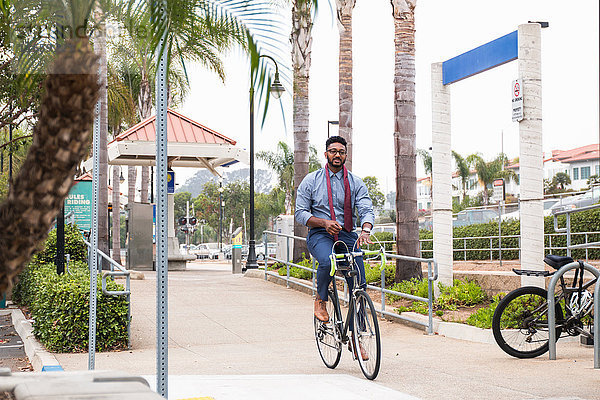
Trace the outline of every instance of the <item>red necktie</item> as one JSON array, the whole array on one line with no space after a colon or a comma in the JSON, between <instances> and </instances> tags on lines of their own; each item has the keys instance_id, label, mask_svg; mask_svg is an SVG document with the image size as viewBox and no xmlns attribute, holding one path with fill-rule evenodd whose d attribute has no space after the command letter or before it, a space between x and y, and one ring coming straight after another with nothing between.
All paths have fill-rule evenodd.
<instances>
[{"instance_id":1,"label":"red necktie","mask_svg":"<svg viewBox=\"0 0 600 400\"><path fill-rule=\"evenodd\" d=\"M351 232L353 228L351 198L350 187L348 177L348 173L347 168L343 165L343 176L345 196L344 201L344 228L347 232ZM331 185L328 166L326 166L327 188L328 192L328 196L331 218L334 222L336 219L333 204ZM338 239L338 234L334 235L334 240L337 241Z\"/></svg>"}]
</instances>

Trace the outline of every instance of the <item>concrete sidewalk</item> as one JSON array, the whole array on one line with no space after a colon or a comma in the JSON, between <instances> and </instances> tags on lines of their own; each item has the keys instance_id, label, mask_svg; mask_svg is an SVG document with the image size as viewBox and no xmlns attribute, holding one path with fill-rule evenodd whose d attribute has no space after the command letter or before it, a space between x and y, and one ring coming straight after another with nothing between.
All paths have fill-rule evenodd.
<instances>
[{"instance_id":1,"label":"concrete sidewalk","mask_svg":"<svg viewBox=\"0 0 600 400\"><path fill-rule=\"evenodd\" d=\"M302 388L300 375L306 376L306 382L312 385L320 379L344 375L340 380L356 387L362 393L374 393L390 389L413 396L424 399L540 399L545 398L600 399L600 370L593 370L593 349L580 347L578 343L558 341L558 361L549 361L547 355L531 360L519 360L506 355L494 344L476 343L439 336L427 336L421 331L396 323L380 320L382 336L383 357L380 375L374 383L366 380L348 351L344 351L340 365L334 370L327 369L320 359L314 340L311 296L258 279L231 274L231 265L223 263L191 262L187 271L169 272L169 372L173 382L194 381L189 375L204 375L194 380L213 380L205 385L207 391L216 380L224 382L230 377L229 385L244 384L245 375L263 376L272 374L273 389L278 388L278 397L261 398L289 398L275 382L295 382L287 387L291 394ZM118 370L141 375L154 375L156 371L156 330L155 326L156 282L154 273L145 273L145 280L131 282L132 296L132 351L96 354L96 369ZM55 354L64 370L87 370L87 353L81 354ZM197 393L197 396L211 396L211 393ZM319 397L319 391L315 389L313 398ZM378 398L363 394L362 398Z\"/></svg>"}]
</instances>

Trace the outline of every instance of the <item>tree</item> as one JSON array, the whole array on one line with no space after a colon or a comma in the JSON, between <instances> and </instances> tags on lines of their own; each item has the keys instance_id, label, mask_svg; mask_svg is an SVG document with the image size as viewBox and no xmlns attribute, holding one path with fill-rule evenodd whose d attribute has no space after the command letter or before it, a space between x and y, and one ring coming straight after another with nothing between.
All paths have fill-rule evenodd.
<instances>
[{"instance_id":1,"label":"tree","mask_svg":"<svg viewBox=\"0 0 600 400\"><path fill-rule=\"evenodd\" d=\"M470 169L469 164L460 154L455 151L452 151L452 155L454 159L457 170L456 171L461 179L461 183L463 196L463 199L465 199L467 195L466 196L467 186L468 180L470 176Z\"/></svg>"},{"instance_id":2,"label":"tree","mask_svg":"<svg viewBox=\"0 0 600 400\"><path fill-rule=\"evenodd\" d=\"M378 179L374 176L366 176L363 180L367 188L368 192L373 204L374 209L381 211L385 202L385 198L384 194L380 191L379 186Z\"/></svg>"},{"instance_id":3,"label":"tree","mask_svg":"<svg viewBox=\"0 0 600 400\"><path fill-rule=\"evenodd\" d=\"M596 185L600 183L600 176L596 175L592 175L588 178L587 183L587 184L590 188L592 185Z\"/></svg>"},{"instance_id":4,"label":"tree","mask_svg":"<svg viewBox=\"0 0 600 400\"><path fill-rule=\"evenodd\" d=\"M489 198L488 187L490 187L495 179L502 178L506 181L510 181L512 180L517 181L517 175L513 169L503 169L508 163L507 157L503 154L498 155L494 160L487 162L478 154L473 154L468 156L466 160L468 164L474 166L479 180L484 188L482 192L484 205L489 205Z\"/></svg>"},{"instance_id":5,"label":"tree","mask_svg":"<svg viewBox=\"0 0 600 400\"><path fill-rule=\"evenodd\" d=\"M559 188L563 191L565 190L567 186L571 184L571 179L569 175L567 173L563 172L559 172L553 177L552 182L553 186Z\"/></svg>"},{"instance_id":6,"label":"tree","mask_svg":"<svg viewBox=\"0 0 600 400\"><path fill-rule=\"evenodd\" d=\"M398 254L416 257L420 255L416 186L416 127L415 104L415 14L416 0L391 0L395 27L394 111L394 136L396 183L396 203L397 217L396 224L397 232L396 241ZM397 260L395 280L400 281L422 276L420 263Z\"/></svg>"},{"instance_id":7,"label":"tree","mask_svg":"<svg viewBox=\"0 0 600 400\"><path fill-rule=\"evenodd\" d=\"M352 13L355 6L356 0L336 0L338 25L340 34L339 45L339 135L347 140L347 159L346 164L348 169L352 171L352 161L353 147L352 143L353 129L352 123L353 105L353 63L352 40Z\"/></svg>"},{"instance_id":8,"label":"tree","mask_svg":"<svg viewBox=\"0 0 600 400\"><path fill-rule=\"evenodd\" d=\"M7 198L0 206L0 249L0 293L4 293L12 284L16 275L20 272L38 246L46 237L53 219L61 208L72 184L77 166L85 155L94 115L94 109L98 96L97 58L90 45L88 36L75 34L71 37L57 37L58 44L52 65L44 84L45 90L41 100L39 118L34 128L34 140L16 179L10 188ZM52 14L57 20L57 26L84 27L83 33L90 22L90 10L94 10L94 0L75 2L44 2L43 7L38 2L24 12L29 16L36 13L45 17L40 8L55 6L57 12ZM34 58L38 54L22 52L21 56L24 60ZM14 9L13 21L18 23L21 9ZM27 43L33 49L39 43ZM40 41L41 37L32 39Z\"/></svg>"},{"instance_id":9,"label":"tree","mask_svg":"<svg viewBox=\"0 0 600 400\"><path fill-rule=\"evenodd\" d=\"M285 196L284 209L286 214L291 214L295 204L294 175L294 154L285 142L279 141L276 152L266 151L258 151L257 158L266 162L268 166L274 170L278 176L278 188ZM317 152L315 146L309 146L310 153L309 158L309 171L311 172L320 168L320 164L317 156Z\"/></svg>"}]
</instances>

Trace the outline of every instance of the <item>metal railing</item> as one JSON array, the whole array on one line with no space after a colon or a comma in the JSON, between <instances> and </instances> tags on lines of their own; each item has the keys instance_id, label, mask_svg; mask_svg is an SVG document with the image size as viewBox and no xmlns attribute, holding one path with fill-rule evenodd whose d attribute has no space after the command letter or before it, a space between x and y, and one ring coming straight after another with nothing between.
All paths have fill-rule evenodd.
<instances>
[{"instance_id":1,"label":"metal railing","mask_svg":"<svg viewBox=\"0 0 600 400\"><path fill-rule=\"evenodd\" d=\"M103 258L110 264L110 271L102 271L102 293L109 296L126 296L127 304L127 345L128 349L131 349L131 322L130 281L130 271L118 263L99 249L97 249L98 265L100 266L103 264L99 261ZM111 277L120 276L124 276L126 281L126 286L124 291L109 291L107 288L107 277ZM88 249L88 265L92 266L91 259L92 256L91 251L91 243L83 239Z\"/></svg>"},{"instance_id":2,"label":"metal railing","mask_svg":"<svg viewBox=\"0 0 600 400\"><path fill-rule=\"evenodd\" d=\"M433 334L433 282L437 280L438 276L438 269L437 262L433 259L413 257L384 252L386 258L425 263L428 265L428 297L425 298L385 288L385 269L381 269L381 286L376 286L367 284L367 289L379 291L381 295L381 308L376 310L382 315L395 317L418 325L425 326L428 334ZM312 273L312 286L295 279L294 284L311 290L314 297L316 290L316 260L311 255L311 268L296 263L290 262L290 240L306 241L306 238L269 231L263 231L263 243L268 243L268 235L272 235L286 238L286 259L284 260L268 256L265 248L264 269L265 273L264 277L265 281L269 275L279 277L280 275L268 270L268 262L269 260L287 265L286 266L286 287L290 288L290 267L295 267ZM426 323L420 320L408 317L401 314L389 312L385 310L386 298L388 294L426 303L428 307L428 320ZM344 283L344 294L341 298L347 305L349 298L348 288L346 280L340 276L334 275L335 279Z\"/></svg>"}]
</instances>

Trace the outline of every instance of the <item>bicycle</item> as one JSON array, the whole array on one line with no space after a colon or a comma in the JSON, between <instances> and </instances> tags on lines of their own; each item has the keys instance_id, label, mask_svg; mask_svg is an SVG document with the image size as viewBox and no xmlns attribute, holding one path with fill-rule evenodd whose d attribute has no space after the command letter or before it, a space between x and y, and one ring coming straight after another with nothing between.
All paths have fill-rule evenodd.
<instances>
[{"instance_id":1,"label":"bicycle","mask_svg":"<svg viewBox=\"0 0 600 400\"><path fill-rule=\"evenodd\" d=\"M338 254L333 253L330 257L332 282L328 290L328 300L326 306L330 318L328 322L323 322L314 317L315 338L320 355L325 365L332 369L336 368L341 358L342 346L352 341L353 350L352 354L354 360L358 360L362 372L367 379L372 380L376 378L380 369L381 355L381 347L380 334L376 312L372 301L366 291L358 287L358 270L355 263L356 257L381 255L382 265L385 266L385 257L383 251L361 251ZM353 290L349 295L348 308L345 323L342 314L335 276L335 270L344 271L353 279ZM340 265L339 260L347 262L347 266ZM363 358L361 347L367 356ZM354 331L350 336L349 331Z\"/></svg>"},{"instance_id":2,"label":"bicycle","mask_svg":"<svg viewBox=\"0 0 600 400\"><path fill-rule=\"evenodd\" d=\"M548 351L549 347L548 312L548 292L542 288L531 286L525 286L509 292L499 303L493 314L492 329L495 340L501 349L510 355L519 358L533 358L541 355ZM556 340L561 337L561 333L565 332L566 336L582 336L593 341L593 290L597 279L584 278L584 262L579 261L579 267L575 269L574 278L570 285L566 281L565 276L561 276L556 288L555 296ZM512 270L518 275L547 277L555 274L561 267L574 262L573 258L566 256L547 255L543 260L556 271L551 271Z\"/></svg>"}]
</instances>

